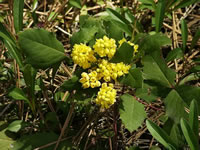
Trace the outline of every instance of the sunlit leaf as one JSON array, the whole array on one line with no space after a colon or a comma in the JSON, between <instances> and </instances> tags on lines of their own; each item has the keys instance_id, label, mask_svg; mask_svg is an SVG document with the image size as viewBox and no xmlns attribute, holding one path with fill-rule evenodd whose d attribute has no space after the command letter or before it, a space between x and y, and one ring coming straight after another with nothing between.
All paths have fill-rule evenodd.
<instances>
[{"instance_id":1,"label":"sunlit leaf","mask_svg":"<svg viewBox=\"0 0 200 150\"><path fill-rule=\"evenodd\" d=\"M138 128L143 122L146 117L147 116L145 111L144 108L143 104L142 104L135 100L136 99L132 96L128 94L125 94L121 96L121 100L120 113L120 117L123 123L127 129L131 132L132 132Z\"/></svg>"},{"instance_id":2,"label":"sunlit leaf","mask_svg":"<svg viewBox=\"0 0 200 150\"><path fill-rule=\"evenodd\" d=\"M62 43L57 40L54 34L47 31L43 29L29 29L22 32L19 35L19 44L26 56L26 62L37 68L46 68L50 67L55 64L61 61L66 58L64 51L64 47L63 47Z\"/></svg>"}]
</instances>

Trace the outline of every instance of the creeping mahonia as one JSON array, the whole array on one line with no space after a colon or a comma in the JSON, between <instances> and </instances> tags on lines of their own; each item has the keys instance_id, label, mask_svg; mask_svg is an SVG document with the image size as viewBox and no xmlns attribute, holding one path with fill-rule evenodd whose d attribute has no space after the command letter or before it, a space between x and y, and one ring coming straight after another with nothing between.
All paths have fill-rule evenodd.
<instances>
[{"instance_id":1,"label":"creeping mahonia","mask_svg":"<svg viewBox=\"0 0 200 150\"><path fill-rule=\"evenodd\" d=\"M115 55L115 54L117 46L116 47L116 42L114 39L110 39L104 35L103 39L97 39L94 45L93 44L93 49L90 47L84 44L75 44L73 48L72 54L71 54L73 61L84 69L88 69L89 72L82 72L80 82L82 83L82 87L85 88L93 88L100 87L100 89L95 100L96 104L102 105L101 106L101 108L108 108L113 104L115 103L116 99L117 92L112 83L117 81L117 78L127 74L131 66L127 65L122 62L118 63L112 63L108 61ZM125 38L123 38L123 39L119 41L119 48L125 41L129 44L134 47L134 53L136 53L139 46L134 44L129 41L127 42Z\"/></svg>"},{"instance_id":2,"label":"creeping mahonia","mask_svg":"<svg viewBox=\"0 0 200 150\"><path fill-rule=\"evenodd\" d=\"M116 47L115 40L113 39L109 39L108 37L104 36L103 39L97 39L96 42L93 47L95 52L101 57L109 56L108 57L110 60L114 55L116 51Z\"/></svg>"},{"instance_id":3,"label":"creeping mahonia","mask_svg":"<svg viewBox=\"0 0 200 150\"><path fill-rule=\"evenodd\" d=\"M116 95L117 94L116 90L112 87L115 86L111 83L110 82L108 86L107 83L103 83L97 96L96 101L97 104L101 105L102 108L108 108L113 104L114 104L116 100Z\"/></svg>"},{"instance_id":4,"label":"creeping mahonia","mask_svg":"<svg viewBox=\"0 0 200 150\"><path fill-rule=\"evenodd\" d=\"M91 63L95 62L96 61L96 57L94 55L94 51L92 51L92 49L88 46L87 46L84 44L79 44L81 45L75 44L71 55L74 62L80 66L84 68L82 69L86 69L91 67Z\"/></svg>"}]
</instances>

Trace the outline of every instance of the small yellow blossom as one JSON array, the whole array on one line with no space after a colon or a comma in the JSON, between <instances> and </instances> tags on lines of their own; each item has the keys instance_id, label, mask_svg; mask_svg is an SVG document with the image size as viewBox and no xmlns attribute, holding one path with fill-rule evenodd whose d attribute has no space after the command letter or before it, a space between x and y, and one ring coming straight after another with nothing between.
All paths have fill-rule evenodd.
<instances>
[{"instance_id":1,"label":"small yellow blossom","mask_svg":"<svg viewBox=\"0 0 200 150\"><path fill-rule=\"evenodd\" d=\"M106 109L108 108L115 103L116 99L116 95L117 93L115 89L113 89L114 85L110 83L108 86L107 83L103 83L101 87L99 92L98 93L96 100L95 99L96 104L101 105L101 108L106 108Z\"/></svg>"},{"instance_id":2,"label":"small yellow blossom","mask_svg":"<svg viewBox=\"0 0 200 150\"><path fill-rule=\"evenodd\" d=\"M75 44L73 48L72 54L71 55L74 62L80 66L84 68L82 69L86 69L91 67L91 63L96 62L96 57L94 55L94 51L92 51L92 49L88 46L84 44Z\"/></svg>"},{"instance_id":3,"label":"small yellow blossom","mask_svg":"<svg viewBox=\"0 0 200 150\"><path fill-rule=\"evenodd\" d=\"M111 38L110 40L107 36L104 36L103 39L97 39L95 44L93 46L95 52L101 57L109 56L108 57L110 60L114 55L116 51L116 47L115 40Z\"/></svg>"},{"instance_id":4,"label":"small yellow blossom","mask_svg":"<svg viewBox=\"0 0 200 150\"><path fill-rule=\"evenodd\" d=\"M117 78L118 77L123 76L123 75L128 73L128 69L129 70L131 66L129 65L125 65L123 62L119 63L110 63L106 60L103 59L99 64L98 66L100 67L97 69L97 73L99 74L99 79L103 78L106 82L108 82L112 80L110 79L116 80Z\"/></svg>"},{"instance_id":5,"label":"small yellow blossom","mask_svg":"<svg viewBox=\"0 0 200 150\"><path fill-rule=\"evenodd\" d=\"M92 71L92 72L88 74L85 72L84 71L81 75L82 78L79 80L82 84L83 88L87 88L92 87L90 88L100 87L101 85L100 81L98 81L98 75L96 71Z\"/></svg>"}]
</instances>

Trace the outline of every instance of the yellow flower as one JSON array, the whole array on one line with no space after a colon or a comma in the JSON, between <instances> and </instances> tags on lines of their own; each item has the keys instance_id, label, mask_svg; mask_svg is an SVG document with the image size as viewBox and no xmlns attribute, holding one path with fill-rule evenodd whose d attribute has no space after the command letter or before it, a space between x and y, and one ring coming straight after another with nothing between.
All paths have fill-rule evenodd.
<instances>
[{"instance_id":1,"label":"yellow flower","mask_svg":"<svg viewBox=\"0 0 200 150\"><path fill-rule=\"evenodd\" d=\"M88 46L84 44L80 43L82 44L75 44L73 48L72 54L71 54L73 61L84 69L90 68L91 67L91 63L96 62L96 57L94 55L94 51L92 51L92 49Z\"/></svg>"},{"instance_id":2,"label":"yellow flower","mask_svg":"<svg viewBox=\"0 0 200 150\"><path fill-rule=\"evenodd\" d=\"M97 98L95 100L96 104L101 105L101 108L106 108L106 109L108 108L115 103L116 100L116 96L117 92L114 88L113 90L114 85L110 83L108 86L107 83L103 83L101 87L99 92L98 93Z\"/></svg>"},{"instance_id":3,"label":"yellow flower","mask_svg":"<svg viewBox=\"0 0 200 150\"><path fill-rule=\"evenodd\" d=\"M100 80L102 78L107 82L111 81L111 79L116 80L117 78L118 77L123 76L123 75L128 73L128 69L129 70L131 66L129 65L125 65L123 62L119 63L110 63L106 60L102 59L104 60L100 61L98 65L100 67L97 70L97 71L99 75L100 78L101 76Z\"/></svg>"},{"instance_id":4,"label":"yellow flower","mask_svg":"<svg viewBox=\"0 0 200 150\"><path fill-rule=\"evenodd\" d=\"M100 81L98 81L98 75L96 71L92 71L92 72L88 74L85 72L84 71L81 75L82 78L79 80L82 84L83 89L84 88L87 88L92 87L90 88L100 87L101 85Z\"/></svg>"},{"instance_id":5,"label":"yellow flower","mask_svg":"<svg viewBox=\"0 0 200 150\"><path fill-rule=\"evenodd\" d=\"M97 39L95 44L93 46L94 50L100 57L104 57L107 56L110 60L113 57L116 51L116 47L115 40L111 38L110 40L107 36L104 36L103 39Z\"/></svg>"}]
</instances>

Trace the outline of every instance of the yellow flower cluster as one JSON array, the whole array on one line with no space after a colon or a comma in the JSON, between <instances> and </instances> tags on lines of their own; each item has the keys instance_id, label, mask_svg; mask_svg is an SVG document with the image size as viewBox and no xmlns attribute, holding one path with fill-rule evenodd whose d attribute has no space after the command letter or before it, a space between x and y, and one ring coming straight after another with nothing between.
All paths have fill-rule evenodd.
<instances>
[{"instance_id":1,"label":"yellow flower cluster","mask_svg":"<svg viewBox=\"0 0 200 150\"><path fill-rule=\"evenodd\" d=\"M125 65L125 64L121 62L122 63L109 63L107 60L103 59L98 65L99 68L97 70L98 73L100 78L104 77L102 78L107 82L111 81L111 79L116 80L118 76L119 77L123 75L126 74L127 74L129 69L130 69L131 66L129 65Z\"/></svg>"},{"instance_id":2,"label":"yellow flower cluster","mask_svg":"<svg viewBox=\"0 0 200 150\"><path fill-rule=\"evenodd\" d=\"M109 56L108 57L110 60L114 55L116 51L116 47L117 47L115 43L115 40L113 39L109 39L108 37L104 36L103 39L97 39L95 44L93 46L95 52L101 57Z\"/></svg>"},{"instance_id":3,"label":"yellow flower cluster","mask_svg":"<svg viewBox=\"0 0 200 150\"><path fill-rule=\"evenodd\" d=\"M103 83L101 89L100 87L100 92L99 90L98 95L96 99L96 103L100 105L101 105L102 108L106 108L106 109L110 107L111 105L115 103L116 99L116 95L117 93L115 89L112 87L114 86L111 82L108 86L107 83Z\"/></svg>"},{"instance_id":4,"label":"yellow flower cluster","mask_svg":"<svg viewBox=\"0 0 200 150\"><path fill-rule=\"evenodd\" d=\"M124 37L123 39L119 41L119 47L125 42L127 42L129 45L134 47L134 51L133 54L136 55L134 54L138 52L138 45L126 40Z\"/></svg>"},{"instance_id":5,"label":"yellow flower cluster","mask_svg":"<svg viewBox=\"0 0 200 150\"><path fill-rule=\"evenodd\" d=\"M84 44L79 44L81 45L75 44L71 55L74 62L80 66L84 68L82 69L86 69L91 67L91 63L96 62L97 59L96 58L94 55L94 51L88 46Z\"/></svg>"},{"instance_id":6,"label":"yellow flower cluster","mask_svg":"<svg viewBox=\"0 0 200 150\"><path fill-rule=\"evenodd\" d=\"M101 108L108 108L113 104L115 103L116 99L116 95L117 91L114 89L114 85L110 82L116 81L117 78L127 74L131 66L127 65L122 62L118 63L111 63L107 60L109 60L114 56L117 47L114 39L109 39L109 38L105 36L101 39L97 39L93 47L94 50L88 46L84 44L75 44L73 48L72 54L71 54L73 61L84 69L86 69L90 68L89 73L85 72L82 73L81 76L80 82L82 83L82 87L85 88L93 88L100 87L100 89L95 100L97 104L101 105ZM136 51L138 47L138 46L128 41L128 42L125 40L127 39L123 39L119 41L119 45L120 47L124 41L128 43L132 46L134 46L134 51ZM97 60L98 57L96 58L97 54L100 58L101 59Z\"/></svg>"},{"instance_id":7,"label":"yellow flower cluster","mask_svg":"<svg viewBox=\"0 0 200 150\"><path fill-rule=\"evenodd\" d=\"M83 88L87 88L92 87L90 88L100 87L101 86L101 82L99 81L98 80L97 75L98 75L96 71L93 71L89 73L89 74L85 72L84 71L81 75L82 79L81 77L80 81L82 84Z\"/></svg>"}]
</instances>

